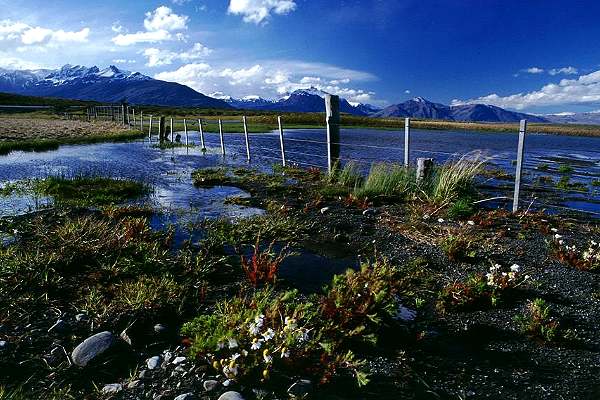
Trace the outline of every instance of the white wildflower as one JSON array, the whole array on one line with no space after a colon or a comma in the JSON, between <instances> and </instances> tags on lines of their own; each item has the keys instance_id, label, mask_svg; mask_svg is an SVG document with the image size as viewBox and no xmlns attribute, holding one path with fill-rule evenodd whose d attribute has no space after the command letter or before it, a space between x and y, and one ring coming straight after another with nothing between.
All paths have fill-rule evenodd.
<instances>
[{"instance_id":1,"label":"white wildflower","mask_svg":"<svg viewBox=\"0 0 600 400\"><path fill-rule=\"evenodd\" d=\"M238 346L238 342L233 338L229 338L228 341L228 345L229 349L237 348Z\"/></svg>"},{"instance_id":2,"label":"white wildflower","mask_svg":"<svg viewBox=\"0 0 600 400\"><path fill-rule=\"evenodd\" d=\"M275 334L275 333L272 328L268 328L267 331L262 334L264 341L268 341L274 338Z\"/></svg>"},{"instance_id":3,"label":"white wildflower","mask_svg":"<svg viewBox=\"0 0 600 400\"><path fill-rule=\"evenodd\" d=\"M517 264L513 264L510 268L511 272L515 272L516 273L520 272L521 267Z\"/></svg>"},{"instance_id":4,"label":"white wildflower","mask_svg":"<svg viewBox=\"0 0 600 400\"><path fill-rule=\"evenodd\" d=\"M251 350L258 350L261 348L263 340L261 339L257 339L255 338L252 343L251 348Z\"/></svg>"}]
</instances>

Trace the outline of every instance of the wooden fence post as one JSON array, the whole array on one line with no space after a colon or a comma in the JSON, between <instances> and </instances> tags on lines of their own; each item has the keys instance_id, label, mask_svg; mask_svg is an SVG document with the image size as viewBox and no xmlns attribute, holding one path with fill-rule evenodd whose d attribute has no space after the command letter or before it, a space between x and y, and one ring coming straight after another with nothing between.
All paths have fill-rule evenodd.
<instances>
[{"instance_id":1,"label":"wooden fence post","mask_svg":"<svg viewBox=\"0 0 600 400\"><path fill-rule=\"evenodd\" d=\"M140 111L140 130L143 134L143 111Z\"/></svg>"},{"instance_id":2,"label":"wooden fence post","mask_svg":"<svg viewBox=\"0 0 600 400\"><path fill-rule=\"evenodd\" d=\"M285 149L284 142L284 136L283 132L281 116L278 116L279 135L280 139L280 143L282 162L282 166L285 167L286 165Z\"/></svg>"},{"instance_id":3,"label":"wooden fence post","mask_svg":"<svg viewBox=\"0 0 600 400\"><path fill-rule=\"evenodd\" d=\"M220 141L221 147L222 155L225 155L224 137L223 134L222 123L221 119L218 120L219 126Z\"/></svg>"},{"instance_id":4,"label":"wooden fence post","mask_svg":"<svg viewBox=\"0 0 600 400\"><path fill-rule=\"evenodd\" d=\"M125 112L126 120L126 124L129 128L130 124L130 119L129 106L126 106L126 110L125 108L126 114Z\"/></svg>"},{"instance_id":5,"label":"wooden fence post","mask_svg":"<svg viewBox=\"0 0 600 400\"><path fill-rule=\"evenodd\" d=\"M170 121L170 141L173 142L174 142L173 129L173 119L171 116Z\"/></svg>"},{"instance_id":6,"label":"wooden fence post","mask_svg":"<svg viewBox=\"0 0 600 400\"><path fill-rule=\"evenodd\" d=\"M185 141L186 148L187 147L189 142L188 140L188 136L187 123L185 117L183 120L184 127Z\"/></svg>"},{"instance_id":7,"label":"wooden fence post","mask_svg":"<svg viewBox=\"0 0 600 400\"><path fill-rule=\"evenodd\" d=\"M149 129L148 133L150 140L151 138L152 128L153 116L154 115L150 115L149 120Z\"/></svg>"},{"instance_id":8,"label":"wooden fence post","mask_svg":"<svg viewBox=\"0 0 600 400\"><path fill-rule=\"evenodd\" d=\"M325 97L326 113L327 135L328 170L329 173L331 174L339 161L340 153L340 123L339 100L339 96L327 94Z\"/></svg>"},{"instance_id":9,"label":"wooden fence post","mask_svg":"<svg viewBox=\"0 0 600 400\"><path fill-rule=\"evenodd\" d=\"M202 121L201 119L198 119L199 131L201 143L201 146L202 150L205 150L204 134L203 130Z\"/></svg>"},{"instance_id":10,"label":"wooden fence post","mask_svg":"<svg viewBox=\"0 0 600 400\"><path fill-rule=\"evenodd\" d=\"M133 123L132 125L133 127L134 130L136 126L136 118L135 109L132 109L132 113Z\"/></svg>"},{"instance_id":11,"label":"wooden fence post","mask_svg":"<svg viewBox=\"0 0 600 400\"><path fill-rule=\"evenodd\" d=\"M407 168L408 167L410 162L410 118L405 118L405 126L404 147L404 164Z\"/></svg>"},{"instance_id":12,"label":"wooden fence post","mask_svg":"<svg viewBox=\"0 0 600 400\"><path fill-rule=\"evenodd\" d=\"M417 158L417 162L416 181L417 185L421 185L422 183L427 181L431 176L433 172L434 162L432 158Z\"/></svg>"},{"instance_id":13,"label":"wooden fence post","mask_svg":"<svg viewBox=\"0 0 600 400\"><path fill-rule=\"evenodd\" d=\"M247 157L247 161L250 162L251 160L250 149L249 140L249 136L247 127L247 123L246 116L243 116L243 123L245 139L246 149Z\"/></svg>"},{"instance_id":14,"label":"wooden fence post","mask_svg":"<svg viewBox=\"0 0 600 400\"><path fill-rule=\"evenodd\" d=\"M519 203L520 187L523 167L524 147L525 137L527 125L527 121L525 119L520 121L519 137L517 153L517 161L515 177L515 182L513 204L513 209L512 207L513 214L517 212L519 207Z\"/></svg>"},{"instance_id":15,"label":"wooden fence post","mask_svg":"<svg viewBox=\"0 0 600 400\"><path fill-rule=\"evenodd\" d=\"M159 117L159 140L161 144L166 136L166 134L165 117L164 116L160 116L162 117Z\"/></svg>"}]
</instances>

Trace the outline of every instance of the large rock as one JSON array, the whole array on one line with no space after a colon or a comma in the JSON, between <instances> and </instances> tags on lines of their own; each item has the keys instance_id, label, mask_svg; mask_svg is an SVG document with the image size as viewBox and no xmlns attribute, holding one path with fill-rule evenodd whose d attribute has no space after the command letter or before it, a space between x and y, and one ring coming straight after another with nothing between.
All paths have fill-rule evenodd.
<instances>
[{"instance_id":1,"label":"large rock","mask_svg":"<svg viewBox=\"0 0 600 400\"><path fill-rule=\"evenodd\" d=\"M240 393L233 391L229 391L224 393L217 399L220 400L244 400L244 399Z\"/></svg>"},{"instance_id":2,"label":"large rock","mask_svg":"<svg viewBox=\"0 0 600 400\"><path fill-rule=\"evenodd\" d=\"M150 358L146 361L148 369L152 370L158 368L160 365L161 361L161 357L159 356L155 356Z\"/></svg>"},{"instance_id":3,"label":"large rock","mask_svg":"<svg viewBox=\"0 0 600 400\"><path fill-rule=\"evenodd\" d=\"M93 359L107 350L115 344L115 336L110 332L104 331L87 338L74 349L71 356L74 364L81 367L84 367Z\"/></svg>"}]
</instances>

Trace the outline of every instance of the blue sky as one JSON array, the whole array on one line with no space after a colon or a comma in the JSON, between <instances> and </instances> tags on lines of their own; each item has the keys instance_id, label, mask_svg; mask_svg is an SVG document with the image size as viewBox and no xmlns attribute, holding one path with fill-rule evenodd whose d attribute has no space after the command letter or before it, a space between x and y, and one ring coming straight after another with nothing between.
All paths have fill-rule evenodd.
<instances>
[{"instance_id":1,"label":"blue sky","mask_svg":"<svg viewBox=\"0 0 600 400\"><path fill-rule=\"evenodd\" d=\"M396 103L418 95L445 104L481 102L534 113L600 110L600 1L557 1L461 0L457 1L397 0L223 0L104 1L91 3L71 0L45 1L19 0L0 0L0 67L12 69L57 67L66 63L105 66L112 64L158 78L187 84L204 93L217 95L278 97L298 88L313 86L338 94L352 101L383 105Z\"/></svg>"}]
</instances>

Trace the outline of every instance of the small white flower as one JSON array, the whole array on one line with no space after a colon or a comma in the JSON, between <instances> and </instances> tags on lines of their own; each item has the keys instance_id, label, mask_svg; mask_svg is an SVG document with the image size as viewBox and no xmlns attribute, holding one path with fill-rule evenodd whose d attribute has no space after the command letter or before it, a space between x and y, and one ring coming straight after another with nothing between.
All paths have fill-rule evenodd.
<instances>
[{"instance_id":1,"label":"small white flower","mask_svg":"<svg viewBox=\"0 0 600 400\"><path fill-rule=\"evenodd\" d=\"M231 362L232 361L236 361L241 355L240 353L236 353L234 354L230 357Z\"/></svg>"},{"instance_id":2,"label":"small white flower","mask_svg":"<svg viewBox=\"0 0 600 400\"><path fill-rule=\"evenodd\" d=\"M263 340L261 339L257 339L255 338L252 343L251 348L251 350L258 350L261 348Z\"/></svg>"},{"instance_id":3,"label":"small white flower","mask_svg":"<svg viewBox=\"0 0 600 400\"><path fill-rule=\"evenodd\" d=\"M444 223L445 222L443 218L439 218L438 221L440 223Z\"/></svg>"},{"instance_id":4,"label":"small white flower","mask_svg":"<svg viewBox=\"0 0 600 400\"><path fill-rule=\"evenodd\" d=\"M558 232L558 229L556 228L551 228L551 232L556 233Z\"/></svg>"},{"instance_id":5,"label":"small white flower","mask_svg":"<svg viewBox=\"0 0 600 400\"><path fill-rule=\"evenodd\" d=\"M268 341L274 338L275 334L275 333L272 328L268 328L267 331L262 334L263 337L265 341Z\"/></svg>"},{"instance_id":6,"label":"small white flower","mask_svg":"<svg viewBox=\"0 0 600 400\"><path fill-rule=\"evenodd\" d=\"M288 350L284 349L282 349L281 354L281 358L289 358L290 354Z\"/></svg>"},{"instance_id":7,"label":"small white flower","mask_svg":"<svg viewBox=\"0 0 600 400\"><path fill-rule=\"evenodd\" d=\"M516 273L520 272L521 267L517 264L513 264L510 268L510 269L512 272L516 272Z\"/></svg>"},{"instance_id":8,"label":"small white flower","mask_svg":"<svg viewBox=\"0 0 600 400\"><path fill-rule=\"evenodd\" d=\"M267 354L265 355L263 355L263 356L265 363L270 364L272 361L272 356L271 356Z\"/></svg>"},{"instance_id":9,"label":"small white flower","mask_svg":"<svg viewBox=\"0 0 600 400\"><path fill-rule=\"evenodd\" d=\"M259 328L256 323L250 323L249 326L249 333L254 336L255 334L256 336L259 332Z\"/></svg>"},{"instance_id":10,"label":"small white flower","mask_svg":"<svg viewBox=\"0 0 600 400\"><path fill-rule=\"evenodd\" d=\"M236 339L232 338L229 338L228 341L228 345L229 349L237 348L238 347L238 343L237 343Z\"/></svg>"},{"instance_id":11,"label":"small white flower","mask_svg":"<svg viewBox=\"0 0 600 400\"><path fill-rule=\"evenodd\" d=\"M242 350L242 355L245 357L249 354L247 350L243 349L245 350Z\"/></svg>"},{"instance_id":12,"label":"small white flower","mask_svg":"<svg viewBox=\"0 0 600 400\"><path fill-rule=\"evenodd\" d=\"M556 240L561 239L563 236L559 234L555 234L554 237Z\"/></svg>"},{"instance_id":13,"label":"small white flower","mask_svg":"<svg viewBox=\"0 0 600 400\"><path fill-rule=\"evenodd\" d=\"M473 226L475 225L475 222L471 220L470 219L467 223L468 225Z\"/></svg>"}]
</instances>

